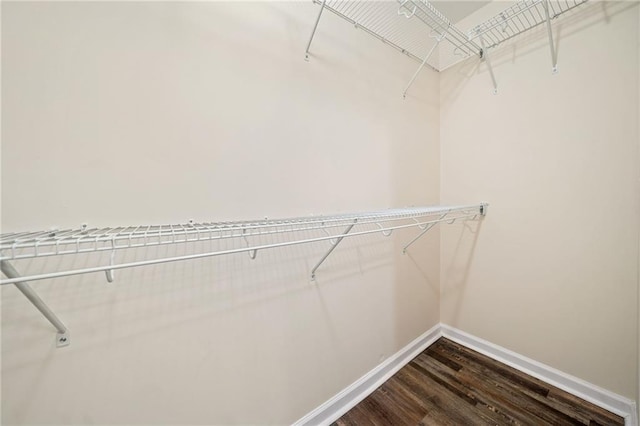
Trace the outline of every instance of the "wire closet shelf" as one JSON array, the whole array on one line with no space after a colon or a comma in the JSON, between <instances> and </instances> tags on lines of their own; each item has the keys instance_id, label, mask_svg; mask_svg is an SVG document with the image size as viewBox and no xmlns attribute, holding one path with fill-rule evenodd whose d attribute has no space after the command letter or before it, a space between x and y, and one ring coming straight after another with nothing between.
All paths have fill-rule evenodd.
<instances>
[{"instance_id":1,"label":"wire closet shelf","mask_svg":"<svg viewBox=\"0 0 640 426\"><path fill-rule=\"evenodd\" d=\"M325 8L373 36L418 61L423 63L435 70L441 69L437 61L427 62L433 52L433 48L442 40L448 42L458 55L465 57L480 54L480 46L473 41L469 40L465 33L456 28L445 16L426 0L370 1L364 0L312 0L317 4L322 5L317 19ZM317 21L306 51L308 59L310 45L317 26Z\"/></svg>"},{"instance_id":2,"label":"wire closet shelf","mask_svg":"<svg viewBox=\"0 0 640 426\"><path fill-rule=\"evenodd\" d=\"M498 85L489 56L489 50L514 37L546 22L553 73L557 73L557 50L554 43L551 21L560 15L586 3L588 0L520 0L487 21L475 26L465 33L452 24L450 20L427 0L313 0L320 8L306 50L305 58L309 60L310 50L323 10L327 9L370 34L422 63L403 90L404 98L423 67L428 66L436 71L441 71L469 57L477 56L487 65L494 88L493 93L497 95ZM445 44L449 44L449 49L441 49Z\"/></svg>"},{"instance_id":3,"label":"wire closet shelf","mask_svg":"<svg viewBox=\"0 0 640 426\"><path fill-rule=\"evenodd\" d=\"M547 22L547 9L548 7L549 19L555 19L560 15L570 10L587 2L587 0L560 0L556 1L540 0L522 0L501 12L497 15L486 21L470 29L467 34L471 41L483 35L486 44L486 48L492 48L522 33Z\"/></svg>"},{"instance_id":4,"label":"wire closet shelf","mask_svg":"<svg viewBox=\"0 0 640 426\"><path fill-rule=\"evenodd\" d=\"M363 235L381 232L387 234L396 229L409 228L424 229L441 222L452 222L459 219L475 217L486 209L486 204L464 206L444 207L421 207L326 216L315 216L275 220L190 223L174 225L148 225L107 228L86 228L33 232L5 233L0 236L0 262L51 256L101 252L114 252L118 250L218 240L242 240L245 246L235 248L180 256L151 259L127 263L117 263L75 270L67 270L0 280L2 285L96 272L222 255L247 252L254 258L259 250L316 242L335 240L340 237ZM323 235L300 239L301 232L320 231ZM357 225L357 231L345 233L343 228Z\"/></svg>"},{"instance_id":5,"label":"wire closet shelf","mask_svg":"<svg viewBox=\"0 0 640 426\"><path fill-rule=\"evenodd\" d=\"M99 228L83 228L49 231L6 233L0 235L0 269L7 278L0 281L1 285L14 284L57 330L56 347L69 346L70 338L68 329L31 287L28 282L104 271L108 282L115 280L113 270L247 252L253 260L261 250L309 243L330 242L329 246L325 253L311 270L311 280L315 279L316 271L344 238L377 233L390 236L394 230L414 228L420 232L404 246L403 252L438 223L453 223L459 220L472 220L486 214L488 204L445 207L420 207L325 216L314 216L275 220L190 223L174 225L154 225ZM109 263L80 269L68 269L44 273L21 275L13 265L14 261L53 256L73 255L110 252ZM133 262L116 262L116 253L120 250L215 241L230 241L233 248L227 249L206 250L207 244L197 246L200 251L193 254L174 256L159 256Z\"/></svg>"}]
</instances>

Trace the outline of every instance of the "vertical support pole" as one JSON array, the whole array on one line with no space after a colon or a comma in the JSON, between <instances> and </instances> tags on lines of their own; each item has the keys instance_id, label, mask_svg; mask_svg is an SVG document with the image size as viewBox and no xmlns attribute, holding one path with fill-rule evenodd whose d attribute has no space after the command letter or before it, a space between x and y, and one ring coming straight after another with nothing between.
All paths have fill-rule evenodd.
<instances>
[{"instance_id":1,"label":"vertical support pole","mask_svg":"<svg viewBox=\"0 0 640 426\"><path fill-rule=\"evenodd\" d=\"M326 1L327 0L323 0L321 6L320 10L316 19L315 24L313 29L308 43L306 48L305 55L305 60L308 61L309 59L309 53L310 47L316 31L323 11L325 7Z\"/></svg>"},{"instance_id":2,"label":"vertical support pole","mask_svg":"<svg viewBox=\"0 0 640 426\"><path fill-rule=\"evenodd\" d=\"M551 20L549 12L549 0L543 0L543 7L545 12L546 24L549 40L552 64L552 74L558 74L557 57L557 53L554 42L553 38L553 34L551 26Z\"/></svg>"},{"instance_id":3,"label":"vertical support pole","mask_svg":"<svg viewBox=\"0 0 640 426\"><path fill-rule=\"evenodd\" d=\"M16 282L15 285L24 295L46 318L57 330L56 346L61 347L69 345L70 342L68 329L30 286L29 286L27 282ZM0 261L0 270L9 278L20 278L19 272L7 261Z\"/></svg>"},{"instance_id":4,"label":"vertical support pole","mask_svg":"<svg viewBox=\"0 0 640 426\"><path fill-rule=\"evenodd\" d=\"M355 225L358 219L355 219L353 224L350 224L345 230L342 235L333 243L331 247L328 251L320 260L311 271L311 280L315 280L315 272L324 261L332 252L351 230Z\"/></svg>"},{"instance_id":5,"label":"vertical support pole","mask_svg":"<svg viewBox=\"0 0 640 426\"><path fill-rule=\"evenodd\" d=\"M479 37L480 39L482 49L482 53L481 57L484 58L484 59L486 63L493 83L494 88L493 93L494 95L497 94L498 87L497 84L490 60L489 56L488 51L485 46L484 39L482 34L481 33Z\"/></svg>"},{"instance_id":6,"label":"vertical support pole","mask_svg":"<svg viewBox=\"0 0 640 426\"><path fill-rule=\"evenodd\" d=\"M413 83L424 66L439 44L444 38L446 34L443 34L436 38L436 43L431 49L425 57L421 64L414 74L409 82L405 88L403 92L403 99L406 98L406 94L408 90Z\"/></svg>"}]
</instances>

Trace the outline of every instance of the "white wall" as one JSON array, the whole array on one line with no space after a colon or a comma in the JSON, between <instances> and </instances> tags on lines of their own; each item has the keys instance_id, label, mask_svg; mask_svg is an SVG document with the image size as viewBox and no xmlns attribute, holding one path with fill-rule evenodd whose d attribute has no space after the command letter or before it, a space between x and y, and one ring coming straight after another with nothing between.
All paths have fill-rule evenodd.
<instances>
[{"instance_id":1,"label":"white wall","mask_svg":"<svg viewBox=\"0 0 640 426\"><path fill-rule=\"evenodd\" d=\"M2 3L2 232L54 227L100 226L292 216L438 203L439 197L439 82L437 74L424 70L404 102L400 93L418 64L327 12L312 45L312 61L304 62L304 50L318 7L309 2ZM400 246L416 233L407 230L387 239L379 235L345 240L318 272L317 286L309 284L308 272L329 246L322 244L263 252L252 263L247 256L233 256L120 271L111 285L99 274L34 283L33 286L71 329L71 347L53 349L54 330L13 287L2 287L2 424L282 424L294 421L329 398L439 321L439 232L424 237L407 257L400 255ZM97 259L77 257L15 263L18 269L33 272L108 263L108 255ZM150 255L187 253L197 248L175 247L117 255L125 259L143 259Z\"/></svg>"},{"instance_id":2,"label":"white wall","mask_svg":"<svg viewBox=\"0 0 640 426\"><path fill-rule=\"evenodd\" d=\"M306 63L302 54L318 9L309 2L123 3L2 3L2 232L53 227L101 226L290 216L438 203L491 202L490 212L479 229L454 225L432 231L404 257L398 253L413 232L345 240L318 272L318 285L309 285L308 272L328 247L321 244L259 253L257 260L235 256L117 272L116 283L107 285L102 274L39 282L33 285L71 329L72 346L54 350L52 328L12 286L2 288L2 424L205 424L289 423L307 413L440 320L625 396L637 399L639 208L638 7L633 3L591 3L556 23L561 73L552 77L543 27L492 53L501 94L493 97L486 67L469 60L439 75L423 70L404 102L400 94L418 64L326 12ZM78 257L16 263L17 268L31 272L109 262L107 258ZM464 29L507 5L496 1L460 24ZM182 254L198 248L170 247L161 254ZM139 260L158 253L133 252L122 257Z\"/></svg>"},{"instance_id":3,"label":"white wall","mask_svg":"<svg viewBox=\"0 0 640 426\"><path fill-rule=\"evenodd\" d=\"M488 215L479 228L457 226L442 228L441 321L637 401L638 236L640 215L638 177L640 173L638 119L638 6L636 2L590 3L555 22L560 74L552 75L545 27L535 30L491 52L500 94L493 96L491 80L484 64L477 68L477 61L468 61L441 73L442 203L481 198L491 203ZM507 5L497 1L468 18L466 28Z\"/></svg>"}]
</instances>

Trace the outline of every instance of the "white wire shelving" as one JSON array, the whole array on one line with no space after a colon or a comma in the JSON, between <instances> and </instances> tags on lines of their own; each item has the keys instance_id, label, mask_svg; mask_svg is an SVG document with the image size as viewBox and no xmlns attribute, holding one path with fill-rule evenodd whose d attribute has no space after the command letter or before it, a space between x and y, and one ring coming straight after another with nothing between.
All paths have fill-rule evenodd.
<instances>
[{"instance_id":1,"label":"white wire shelving","mask_svg":"<svg viewBox=\"0 0 640 426\"><path fill-rule=\"evenodd\" d=\"M403 92L404 96L422 68L427 66L437 71L440 67L437 61L430 60L437 46L445 41L460 55L466 57L480 54L480 46L458 29L441 13L426 0L373 1L369 0L312 0L320 6L316 21L309 40L304 58L309 59L311 45L324 9L329 10L354 25L416 60L422 63Z\"/></svg>"},{"instance_id":2,"label":"white wire shelving","mask_svg":"<svg viewBox=\"0 0 640 426\"><path fill-rule=\"evenodd\" d=\"M588 0L563 0L557 1L535 0L522 0L514 5L504 10L497 15L486 21L470 29L467 34L469 39L473 40L482 36L484 37L487 49L495 47L500 44L539 25L547 22L546 15L546 4L548 4L549 10L549 19L555 19L560 15L572 9L585 3Z\"/></svg>"},{"instance_id":3,"label":"white wire shelving","mask_svg":"<svg viewBox=\"0 0 640 426\"><path fill-rule=\"evenodd\" d=\"M468 35L469 40L479 40L494 88L494 94L497 93L498 85L489 58L489 49L496 47L504 42L532 29L542 24L546 24L553 74L558 72L556 47L554 43L551 21L561 15L587 2L587 0L520 0L515 4L503 10L497 15L469 30Z\"/></svg>"},{"instance_id":4,"label":"white wire shelving","mask_svg":"<svg viewBox=\"0 0 640 426\"><path fill-rule=\"evenodd\" d=\"M403 252L438 223L452 223L458 220L472 220L486 215L488 204L483 204L445 207L419 207L326 216L314 216L275 220L190 223L174 225L154 225L101 228L83 228L49 231L7 233L0 235L0 268L7 278L0 281L0 285L14 284L58 330L56 343L59 347L69 345L69 333L66 327L32 289L28 282L90 273L105 272L107 281L114 281L114 270L248 252L252 260L263 250L302 244L328 242L330 246L310 272L311 281L315 279L316 271L344 238L379 233L388 236L396 229L417 229L417 235L403 247ZM68 269L51 272L21 275L12 264L21 260L55 256L63 256L110 252L109 263L78 269ZM155 257L133 262L116 262L116 252L124 250L178 244L190 244L214 241L235 241L233 249L202 250L203 244L197 245L201 252L177 256Z\"/></svg>"},{"instance_id":5,"label":"white wire shelving","mask_svg":"<svg viewBox=\"0 0 640 426\"><path fill-rule=\"evenodd\" d=\"M397 3L389 1L358 1L330 0L323 1L319 0L313 0L315 4L320 4L319 17L324 9L325 9L346 20L357 28L361 29L385 43L391 46L410 57L421 62L431 48L430 36L430 30L421 23L415 20L408 21L403 15L398 13L399 7ZM305 57L309 59L309 49L314 35L312 33ZM434 65L428 64L433 70L438 68Z\"/></svg>"},{"instance_id":6,"label":"white wire shelving","mask_svg":"<svg viewBox=\"0 0 640 426\"><path fill-rule=\"evenodd\" d=\"M313 0L320 8L305 53L305 58L309 61L310 49L324 9L328 10L421 63L419 67L403 91L404 96L424 66L440 71L466 58L477 56L487 64L494 86L494 93L497 93L497 83L492 69L488 50L496 47L502 43L543 23L547 24L553 72L557 73L557 55L550 22L562 14L587 2L587 0L520 0L494 17L474 27L465 33L452 24L449 19L426 0ZM437 47L449 46L448 54L441 53L438 60L433 60L433 54Z\"/></svg>"}]
</instances>

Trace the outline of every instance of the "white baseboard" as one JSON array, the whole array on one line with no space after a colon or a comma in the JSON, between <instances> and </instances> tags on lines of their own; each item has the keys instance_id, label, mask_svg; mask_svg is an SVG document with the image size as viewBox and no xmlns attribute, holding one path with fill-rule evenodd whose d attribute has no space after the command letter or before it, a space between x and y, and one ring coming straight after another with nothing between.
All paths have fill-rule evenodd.
<instances>
[{"instance_id":1,"label":"white baseboard","mask_svg":"<svg viewBox=\"0 0 640 426\"><path fill-rule=\"evenodd\" d=\"M419 354L441 337L440 330L440 324L437 324L365 375L317 408L294 423L294 426L311 425L328 425L335 421L365 398Z\"/></svg>"},{"instance_id":2,"label":"white baseboard","mask_svg":"<svg viewBox=\"0 0 640 426\"><path fill-rule=\"evenodd\" d=\"M624 417L626 426L639 426L635 401L626 398L536 361L447 325L439 323L372 370L314 410L295 422L293 426L314 425L328 425L335 421L365 398L403 367L442 336L532 376L616 414Z\"/></svg>"},{"instance_id":3,"label":"white baseboard","mask_svg":"<svg viewBox=\"0 0 640 426\"><path fill-rule=\"evenodd\" d=\"M575 377L484 340L442 323L440 331L443 336L468 348L476 351L550 384L623 417L627 426L638 426L636 402Z\"/></svg>"}]
</instances>

